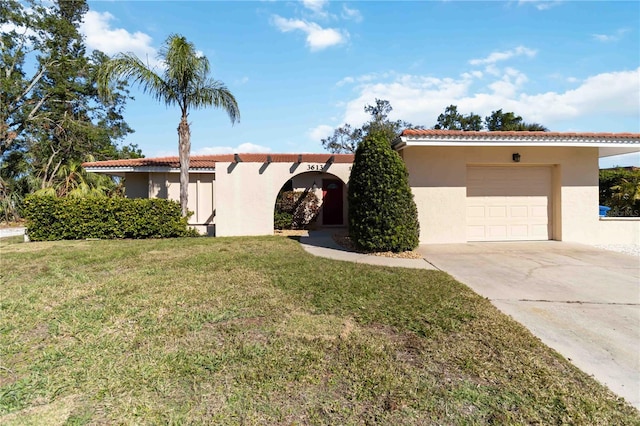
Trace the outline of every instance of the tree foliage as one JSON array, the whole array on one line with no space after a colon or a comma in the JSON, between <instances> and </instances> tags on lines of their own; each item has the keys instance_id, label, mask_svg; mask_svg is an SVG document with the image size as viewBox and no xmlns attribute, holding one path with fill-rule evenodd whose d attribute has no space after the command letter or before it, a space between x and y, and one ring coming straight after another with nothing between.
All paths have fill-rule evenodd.
<instances>
[{"instance_id":1,"label":"tree foliage","mask_svg":"<svg viewBox=\"0 0 640 426\"><path fill-rule=\"evenodd\" d=\"M496 111L493 111L490 116L485 117L485 125L488 131L548 131L548 129L542 125L537 123L526 123L521 116L519 116L512 112L504 112L500 109Z\"/></svg>"},{"instance_id":2,"label":"tree foliage","mask_svg":"<svg viewBox=\"0 0 640 426\"><path fill-rule=\"evenodd\" d=\"M278 195L275 206L274 215L274 229L304 229L317 218L320 208L318 197L312 191L281 191Z\"/></svg>"},{"instance_id":3,"label":"tree foliage","mask_svg":"<svg viewBox=\"0 0 640 426\"><path fill-rule=\"evenodd\" d=\"M599 184L600 204L611 208L607 216L636 217L640 216L640 169L636 168L616 168L600 170L599 177Z\"/></svg>"},{"instance_id":4,"label":"tree foliage","mask_svg":"<svg viewBox=\"0 0 640 426\"><path fill-rule=\"evenodd\" d=\"M413 249L419 244L419 226L416 207L408 182L408 173L405 165L399 154L392 149L389 135L378 131L373 131L366 136L357 148L350 178L348 191L350 236L357 247L366 251L388 251L399 252Z\"/></svg>"},{"instance_id":5,"label":"tree foliage","mask_svg":"<svg viewBox=\"0 0 640 426\"><path fill-rule=\"evenodd\" d=\"M0 155L2 162L0 173L6 192L16 199L22 199L26 193L57 187L69 178L59 172L91 158L99 160L142 156L136 145L120 146L124 137L133 131L124 120L123 114L128 95L125 81L117 81L112 102L103 102L98 95L96 81L98 71L107 58L101 51L87 53L79 27L88 9L85 0L45 2L31 1L27 3L13 0L0 0L0 24L4 25L1 37L0 71Z\"/></svg>"},{"instance_id":6,"label":"tree foliage","mask_svg":"<svg viewBox=\"0 0 640 426\"><path fill-rule=\"evenodd\" d=\"M505 112L501 109L496 111L492 111L491 115L485 117L484 124L480 115L472 113L465 115L459 113L456 105L449 105L442 114L440 114L433 128L439 130L447 130L480 131L484 129L490 131L549 131L546 127L537 123L525 123L522 117L512 112Z\"/></svg>"},{"instance_id":7,"label":"tree foliage","mask_svg":"<svg viewBox=\"0 0 640 426\"><path fill-rule=\"evenodd\" d=\"M112 98L114 81L125 79L139 85L155 99L169 106L178 106L182 114L178 127L180 170L180 202L183 214L187 214L190 150L190 126L187 119L189 110L210 107L221 108L227 112L232 124L239 120L240 114L236 99L222 82L209 77L210 66L208 59L197 51L194 45L181 35L173 34L168 37L159 52L158 58L164 66L163 72L159 74L132 53L122 53L105 63L99 73L99 88L104 97L108 99Z\"/></svg>"},{"instance_id":8,"label":"tree foliage","mask_svg":"<svg viewBox=\"0 0 640 426\"><path fill-rule=\"evenodd\" d=\"M483 129L482 119L479 115L472 113L465 116L458 112L456 105L450 105L444 110L446 111L438 116L437 123L434 127L434 129L441 130L452 130L475 131L479 131Z\"/></svg>"},{"instance_id":9,"label":"tree foliage","mask_svg":"<svg viewBox=\"0 0 640 426\"><path fill-rule=\"evenodd\" d=\"M412 124L402 120L391 121L388 116L393 109L389 101L385 100L377 99L375 105L365 105L364 111L369 114L371 118L362 126L358 128L354 128L349 124L345 124L335 129L332 135L321 140L323 147L330 152L335 153L355 153L358 146L365 136L373 132L383 133L389 140L393 140L403 130L409 128L415 128Z\"/></svg>"}]
</instances>

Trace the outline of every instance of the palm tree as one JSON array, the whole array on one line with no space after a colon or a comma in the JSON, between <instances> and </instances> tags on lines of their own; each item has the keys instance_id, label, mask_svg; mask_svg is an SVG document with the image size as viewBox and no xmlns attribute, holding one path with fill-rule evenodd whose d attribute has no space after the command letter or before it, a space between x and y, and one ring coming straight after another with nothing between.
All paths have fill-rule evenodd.
<instances>
[{"instance_id":1,"label":"palm tree","mask_svg":"<svg viewBox=\"0 0 640 426\"><path fill-rule=\"evenodd\" d=\"M190 126L187 120L190 108L197 109L208 107L222 108L226 111L232 123L239 121L240 115L236 99L223 83L208 76L210 68L208 59L197 52L193 43L187 41L184 36L173 34L168 37L159 51L158 58L163 66L160 74L131 53L122 53L105 63L98 76L98 88L105 98L109 96L111 83L123 79L141 86L144 92L148 92L157 100L169 105L178 105L181 111L181 119L178 126L180 169L180 202L183 216L187 214L190 152Z\"/></svg>"}]
</instances>

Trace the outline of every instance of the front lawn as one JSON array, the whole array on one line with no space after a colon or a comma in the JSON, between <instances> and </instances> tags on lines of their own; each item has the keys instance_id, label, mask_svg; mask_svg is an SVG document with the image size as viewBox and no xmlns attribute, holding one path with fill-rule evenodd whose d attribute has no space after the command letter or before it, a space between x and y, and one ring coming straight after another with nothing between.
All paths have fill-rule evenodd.
<instances>
[{"instance_id":1,"label":"front lawn","mask_svg":"<svg viewBox=\"0 0 640 426\"><path fill-rule=\"evenodd\" d=\"M79 241L23 244L16 239L0 240L0 424L464 424L639 424L639 413L575 367L483 299L447 275L437 271L395 269L333 261L307 255L295 241L281 237L256 238L210 238L122 241Z\"/></svg>"}]
</instances>

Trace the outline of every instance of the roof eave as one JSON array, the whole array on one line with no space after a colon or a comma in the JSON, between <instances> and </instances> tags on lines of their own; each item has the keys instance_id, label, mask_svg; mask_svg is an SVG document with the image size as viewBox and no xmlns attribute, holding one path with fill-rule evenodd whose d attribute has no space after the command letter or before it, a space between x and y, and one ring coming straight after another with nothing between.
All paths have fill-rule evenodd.
<instances>
[{"instance_id":1,"label":"roof eave","mask_svg":"<svg viewBox=\"0 0 640 426\"><path fill-rule=\"evenodd\" d=\"M540 137L500 137L496 138L478 137L464 137L458 136L454 137L440 136L401 136L394 141L394 149L399 150L408 147L430 146L437 147L532 147L572 147L599 148L599 157L604 157L629 153L640 152L640 143L637 138L620 138L616 140L597 138L571 138L553 137L541 139Z\"/></svg>"},{"instance_id":2,"label":"roof eave","mask_svg":"<svg viewBox=\"0 0 640 426\"><path fill-rule=\"evenodd\" d=\"M180 169L172 167L152 166L135 166L113 167L106 166L104 167L95 167L89 166L84 168L87 172L112 175L113 176L119 176L124 177L124 174L129 173L180 173ZM215 173L215 168L190 168L189 173L203 173L208 174Z\"/></svg>"}]
</instances>

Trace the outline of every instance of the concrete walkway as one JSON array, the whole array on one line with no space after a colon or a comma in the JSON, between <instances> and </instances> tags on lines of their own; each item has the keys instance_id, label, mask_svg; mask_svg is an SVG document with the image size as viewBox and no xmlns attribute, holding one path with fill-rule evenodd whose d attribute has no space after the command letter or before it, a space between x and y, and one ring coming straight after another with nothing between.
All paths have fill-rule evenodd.
<instances>
[{"instance_id":1,"label":"concrete walkway","mask_svg":"<svg viewBox=\"0 0 640 426\"><path fill-rule=\"evenodd\" d=\"M25 233L26 228L24 227L13 227L11 228L0 228L0 238L1 238L24 235Z\"/></svg>"},{"instance_id":2,"label":"concrete walkway","mask_svg":"<svg viewBox=\"0 0 640 426\"><path fill-rule=\"evenodd\" d=\"M522 324L541 340L640 410L640 258L587 246L554 241L513 243L473 243L449 245L423 245L417 250L424 256L424 260L380 257L350 252L335 243L328 232L312 231L308 237L301 237L300 241L305 250L314 255L333 259L378 265L443 270L491 301L496 307Z\"/></svg>"},{"instance_id":3,"label":"concrete walkway","mask_svg":"<svg viewBox=\"0 0 640 426\"><path fill-rule=\"evenodd\" d=\"M335 242L332 237L331 233L323 231L309 231L309 236L300 236L300 242L303 248L308 252L316 256L339 260L375 265L411 268L424 269L436 269L433 265L429 264L425 259L412 259L394 258L357 253L347 250Z\"/></svg>"}]
</instances>

